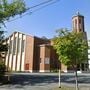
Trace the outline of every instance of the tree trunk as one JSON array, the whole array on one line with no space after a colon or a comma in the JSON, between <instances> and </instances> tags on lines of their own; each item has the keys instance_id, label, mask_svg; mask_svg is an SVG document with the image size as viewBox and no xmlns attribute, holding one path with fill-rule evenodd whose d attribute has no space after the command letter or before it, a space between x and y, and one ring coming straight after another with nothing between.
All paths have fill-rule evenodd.
<instances>
[{"instance_id":1,"label":"tree trunk","mask_svg":"<svg viewBox=\"0 0 90 90\"><path fill-rule=\"evenodd\" d=\"M10 82L10 75L8 75L8 82Z\"/></svg>"},{"instance_id":2,"label":"tree trunk","mask_svg":"<svg viewBox=\"0 0 90 90\"><path fill-rule=\"evenodd\" d=\"M77 73L77 69L75 69L75 76L76 86L76 90L79 90L78 85L78 78Z\"/></svg>"},{"instance_id":3,"label":"tree trunk","mask_svg":"<svg viewBox=\"0 0 90 90\"><path fill-rule=\"evenodd\" d=\"M59 68L59 88L61 88L61 70Z\"/></svg>"}]
</instances>

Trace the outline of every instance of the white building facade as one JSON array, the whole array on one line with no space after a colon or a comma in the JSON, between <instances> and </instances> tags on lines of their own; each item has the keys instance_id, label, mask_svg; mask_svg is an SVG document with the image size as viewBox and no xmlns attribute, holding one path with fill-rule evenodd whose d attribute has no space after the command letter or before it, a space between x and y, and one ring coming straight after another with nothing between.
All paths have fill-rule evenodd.
<instances>
[{"instance_id":1,"label":"white building facade","mask_svg":"<svg viewBox=\"0 0 90 90\"><path fill-rule=\"evenodd\" d=\"M8 43L9 47L8 51L6 55L5 65L10 68L7 68L12 71L24 71L24 63L25 49L24 51L25 47L25 43L26 39L25 41L26 37L24 34L17 32L19 33L14 32L7 40L7 45Z\"/></svg>"}]
</instances>

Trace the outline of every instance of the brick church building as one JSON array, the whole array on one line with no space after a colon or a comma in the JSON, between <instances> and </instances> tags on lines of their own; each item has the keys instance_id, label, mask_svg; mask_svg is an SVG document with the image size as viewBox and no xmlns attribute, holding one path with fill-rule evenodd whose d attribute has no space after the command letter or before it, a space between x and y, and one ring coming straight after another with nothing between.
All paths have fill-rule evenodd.
<instances>
[{"instance_id":1,"label":"brick church building","mask_svg":"<svg viewBox=\"0 0 90 90\"><path fill-rule=\"evenodd\" d=\"M36 37L36 36L25 35L25 34L19 32L14 32L7 40L8 45L9 43L9 49L6 55L6 58L5 63L7 67L10 67L8 68L12 71L22 71L37 72L51 72L49 71L53 68L59 68L59 64L56 53L55 52L52 47L51 42L50 40Z\"/></svg>"},{"instance_id":2,"label":"brick church building","mask_svg":"<svg viewBox=\"0 0 90 90\"><path fill-rule=\"evenodd\" d=\"M9 46L8 52L7 52L6 56L5 63L8 69L8 70L15 71L20 71L37 72L50 72L53 68L53 70L55 69L59 69L59 67L60 67L62 71L67 72L68 70L67 66L64 65L59 63L57 54L56 53L54 49L53 48L52 44L53 44L51 40L49 39L41 38L34 36L27 35L23 33L19 32L14 32L12 35L7 38L7 43ZM72 29L77 32L83 32L85 36L86 39L86 33L84 29L84 16L83 16L78 13L77 15L72 17ZM83 68L86 69L85 64L83 64Z\"/></svg>"}]
</instances>

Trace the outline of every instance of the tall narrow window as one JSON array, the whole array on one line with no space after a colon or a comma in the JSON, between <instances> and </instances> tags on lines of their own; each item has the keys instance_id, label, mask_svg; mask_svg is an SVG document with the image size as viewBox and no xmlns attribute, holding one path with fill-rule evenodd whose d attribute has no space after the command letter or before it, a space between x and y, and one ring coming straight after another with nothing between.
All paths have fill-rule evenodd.
<instances>
[{"instance_id":1,"label":"tall narrow window","mask_svg":"<svg viewBox=\"0 0 90 90\"><path fill-rule=\"evenodd\" d=\"M77 24L77 19L75 19L75 24Z\"/></svg>"},{"instance_id":2,"label":"tall narrow window","mask_svg":"<svg viewBox=\"0 0 90 90\"><path fill-rule=\"evenodd\" d=\"M77 33L77 19L75 19L75 29Z\"/></svg>"},{"instance_id":3,"label":"tall narrow window","mask_svg":"<svg viewBox=\"0 0 90 90\"><path fill-rule=\"evenodd\" d=\"M25 40L22 40L22 52L24 52L25 44Z\"/></svg>"},{"instance_id":4,"label":"tall narrow window","mask_svg":"<svg viewBox=\"0 0 90 90\"><path fill-rule=\"evenodd\" d=\"M13 54L16 54L16 42L17 38L15 37L14 41L13 50Z\"/></svg>"},{"instance_id":5,"label":"tall narrow window","mask_svg":"<svg viewBox=\"0 0 90 90\"><path fill-rule=\"evenodd\" d=\"M81 19L79 19L79 24L81 24Z\"/></svg>"},{"instance_id":6,"label":"tall narrow window","mask_svg":"<svg viewBox=\"0 0 90 90\"><path fill-rule=\"evenodd\" d=\"M11 55L12 51L12 41L11 39L9 49Z\"/></svg>"},{"instance_id":7,"label":"tall narrow window","mask_svg":"<svg viewBox=\"0 0 90 90\"><path fill-rule=\"evenodd\" d=\"M20 53L20 41L21 41L19 37L18 42L18 53Z\"/></svg>"}]
</instances>

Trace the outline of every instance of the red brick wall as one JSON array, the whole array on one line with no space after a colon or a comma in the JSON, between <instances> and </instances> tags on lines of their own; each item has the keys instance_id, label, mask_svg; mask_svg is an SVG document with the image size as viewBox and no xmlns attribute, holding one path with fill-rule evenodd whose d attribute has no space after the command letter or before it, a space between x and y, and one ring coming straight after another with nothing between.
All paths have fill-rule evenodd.
<instances>
[{"instance_id":1,"label":"red brick wall","mask_svg":"<svg viewBox=\"0 0 90 90\"><path fill-rule=\"evenodd\" d=\"M29 70L33 70L33 57L34 45L34 38L29 36L26 36L26 41L25 54L25 66L28 64L29 64L28 68L29 66ZM25 68L25 69L26 69L27 68Z\"/></svg>"},{"instance_id":2,"label":"red brick wall","mask_svg":"<svg viewBox=\"0 0 90 90\"><path fill-rule=\"evenodd\" d=\"M33 58L34 61L33 66L33 70L38 72L40 68L40 47L38 47L42 44L46 44L51 42L49 40L45 40L37 37L34 37L34 60Z\"/></svg>"}]
</instances>

